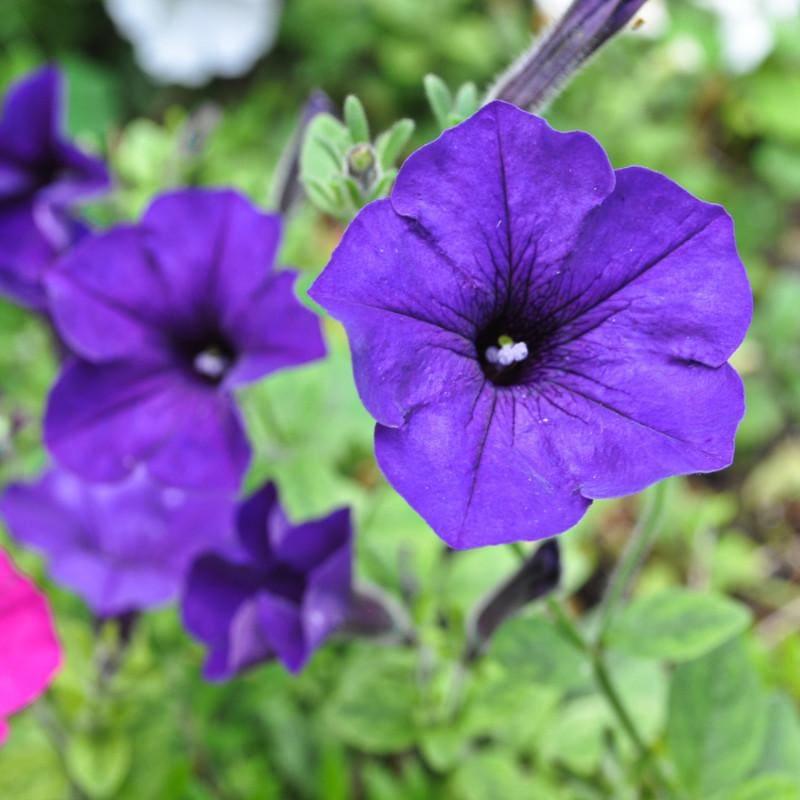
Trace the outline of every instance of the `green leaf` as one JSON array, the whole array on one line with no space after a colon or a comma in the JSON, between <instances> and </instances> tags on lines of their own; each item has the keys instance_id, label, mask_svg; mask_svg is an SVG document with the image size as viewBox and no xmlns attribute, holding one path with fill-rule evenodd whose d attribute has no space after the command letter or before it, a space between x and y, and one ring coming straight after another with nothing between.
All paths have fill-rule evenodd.
<instances>
[{"instance_id":1,"label":"green leaf","mask_svg":"<svg viewBox=\"0 0 800 800\"><path fill-rule=\"evenodd\" d=\"M720 796L719 800L770 800L800 800L800 783L790 775L764 775L753 778L737 789L733 795Z\"/></svg>"},{"instance_id":2,"label":"green leaf","mask_svg":"<svg viewBox=\"0 0 800 800\"><path fill-rule=\"evenodd\" d=\"M757 769L758 773L787 773L794 776L796 781L800 781L800 717L792 700L784 694L775 693L768 699L767 728L763 750Z\"/></svg>"},{"instance_id":3,"label":"green leaf","mask_svg":"<svg viewBox=\"0 0 800 800\"><path fill-rule=\"evenodd\" d=\"M427 74L424 79L424 89L431 108L441 128L446 128L448 125L448 119L453 107L453 99L450 90L442 79L437 76L432 74Z\"/></svg>"},{"instance_id":4,"label":"green leaf","mask_svg":"<svg viewBox=\"0 0 800 800\"><path fill-rule=\"evenodd\" d=\"M119 734L115 733L92 736L86 734L77 734L70 739L66 753L66 760L70 775L76 784L91 798L101 799L113 797L125 779L131 764L131 744Z\"/></svg>"},{"instance_id":5,"label":"green leaf","mask_svg":"<svg viewBox=\"0 0 800 800\"><path fill-rule=\"evenodd\" d=\"M368 121L362 102L353 94L347 96L344 105L344 117L354 143L366 143L370 141L370 134Z\"/></svg>"},{"instance_id":6,"label":"green leaf","mask_svg":"<svg viewBox=\"0 0 800 800\"><path fill-rule=\"evenodd\" d=\"M375 145L376 151L381 168L386 171L393 167L407 145L415 128L415 124L413 120L405 118L394 123L389 129L378 136Z\"/></svg>"},{"instance_id":7,"label":"green leaf","mask_svg":"<svg viewBox=\"0 0 800 800\"><path fill-rule=\"evenodd\" d=\"M755 765L762 751L767 729L767 707L765 695L758 676L741 641L735 640L699 659L679 666L674 674L670 692L667 731L667 744L681 781L690 792L702 798L739 786Z\"/></svg>"},{"instance_id":8,"label":"green leaf","mask_svg":"<svg viewBox=\"0 0 800 800\"><path fill-rule=\"evenodd\" d=\"M478 91L474 82L467 82L461 86L457 93L455 101L455 111L462 120L472 115L477 111L479 103Z\"/></svg>"},{"instance_id":9,"label":"green leaf","mask_svg":"<svg viewBox=\"0 0 800 800\"><path fill-rule=\"evenodd\" d=\"M452 781L453 795L461 800L493 800L497 798L530 798L543 795L534 793L529 773L524 772L515 761L511 753L487 752L477 754L464 762L454 775Z\"/></svg>"},{"instance_id":10,"label":"green leaf","mask_svg":"<svg viewBox=\"0 0 800 800\"><path fill-rule=\"evenodd\" d=\"M488 655L503 666L516 680L555 687L564 691L589 684L590 671L586 660L580 652L565 640L549 620L541 616L520 616L505 623L497 632L488 651Z\"/></svg>"},{"instance_id":11,"label":"green leaf","mask_svg":"<svg viewBox=\"0 0 800 800\"><path fill-rule=\"evenodd\" d=\"M417 702L416 673L417 666L415 654L406 650L365 648L358 651L347 665L339 685L326 709L326 720L331 729L347 744L369 753L386 754L405 750L411 747L416 739L415 707Z\"/></svg>"},{"instance_id":12,"label":"green leaf","mask_svg":"<svg viewBox=\"0 0 800 800\"><path fill-rule=\"evenodd\" d=\"M608 635L608 644L613 648L638 656L656 658L679 662L690 660L708 653L745 630L751 621L749 611L743 606L720 595L694 592L680 587L674 587L653 595L634 601L617 618Z\"/></svg>"}]
</instances>

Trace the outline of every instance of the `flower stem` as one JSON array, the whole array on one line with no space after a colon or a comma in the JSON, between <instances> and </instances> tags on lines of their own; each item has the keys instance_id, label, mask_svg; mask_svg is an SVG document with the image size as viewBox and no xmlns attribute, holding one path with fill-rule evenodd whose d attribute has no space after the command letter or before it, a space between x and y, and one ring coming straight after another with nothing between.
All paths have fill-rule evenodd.
<instances>
[{"instance_id":1,"label":"flower stem","mask_svg":"<svg viewBox=\"0 0 800 800\"><path fill-rule=\"evenodd\" d=\"M647 494L643 511L618 564L609 581L606 593L599 610L595 640L598 644L604 640L618 607L627 593L634 578L660 530L660 524L665 501L667 484L663 481L654 486Z\"/></svg>"},{"instance_id":2,"label":"flower stem","mask_svg":"<svg viewBox=\"0 0 800 800\"><path fill-rule=\"evenodd\" d=\"M664 771L661 764L648 745L634 722L612 680L602 647L593 645L581 632L572 620L560 602L554 598L548 598L548 606L557 628L564 638L570 642L586 656L590 664L597 688L604 698L636 750L641 768L651 770L658 788L667 790L670 796L674 796L671 781Z\"/></svg>"}]
</instances>

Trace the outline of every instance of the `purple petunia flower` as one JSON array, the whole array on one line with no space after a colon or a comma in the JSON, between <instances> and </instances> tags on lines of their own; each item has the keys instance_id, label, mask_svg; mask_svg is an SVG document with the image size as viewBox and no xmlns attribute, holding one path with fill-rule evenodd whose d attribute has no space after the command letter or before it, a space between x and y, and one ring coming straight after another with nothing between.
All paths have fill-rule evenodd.
<instances>
[{"instance_id":1,"label":"purple petunia flower","mask_svg":"<svg viewBox=\"0 0 800 800\"><path fill-rule=\"evenodd\" d=\"M138 463L146 463L153 477L174 486L237 489L251 453L231 390L277 370L325 355L318 317L301 305L294 293L295 272L272 270L280 239L281 218L261 213L240 195L229 191L183 190L157 199L137 226L122 226L78 244L48 276L47 285L55 327L77 358L66 364L50 396L45 423L46 444L62 464L88 480L111 481L122 479Z\"/></svg>"},{"instance_id":2,"label":"purple petunia flower","mask_svg":"<svg viewBox=\"0 0 800 800\"><path fill-rule=\"evenodd\" d=\"M721 207L703 203L660 174L636 167L613 171L599 143L584 133L557 133L542 120L503 102L494 102L407 159L390 198L367 206L352 224L310 294L345 324L351 344L356 382L364 404L377 421L375 452L387 479L451 546L462 548L549 536L567 529L581 517L592 500L633 493L669 475L717 470L731 463L735 430L743 412L742 383L727 361L742 340L753 312L749 284L736 250L731 219Z\"/></svg>"},{"instance_id":3,"label":"purple petunia flower","mask_svg":"<svg viewBox=\"0 0 800 800\"><path fill-rule=\"evenodd\" d=\"M210 648L204 674L211 680L224 680L255 664L276 657L292 672L299 672L313 653L345 620L349 609L351 589L352 532L349 509L341 509L323 518L296 525L290 523L280 506L274 485L268 484L240 505L237 522L239 547L225 556L214 554L201 556L191 569L183 602L183 618L187 629Z\"/></svg>"},{"instance_id":4,"label":"purple petunia flower","mask_svg":"<svg viewBox=\"0 0 800 800\"><path fill-rule=\"evenodd\" d=\"M41 282L43 275L55 258L85 232L85 228L70 216L69 209L73 203L108 188L110 182L108 173L102 161L86 155L65 139L61 131L63 91L59 72L51 67L45 67L16 84L8 93L0 121L0 292L20 303L36 309L44 308L45 296Z\"/></svg>"},{"instance_id":5,"label":"purple petunia flower","mask_svg":"<svg viewBox=\"0 0 800 800\"><path fill-rule=\"evenodd\" d=\"M15 484L8 487L0 500L0 512L15 540L41 551L48 559L50 572L54 581L80 594L98 617L107 617L150 608L167 602L177 595L193 558L201 551L229 546L233 536L234 499L223 493L191 493L157 484L141 468L125 481L117 484L89 484L62 470L52 469L33 484Z\"/></svg>"}]
</instances>

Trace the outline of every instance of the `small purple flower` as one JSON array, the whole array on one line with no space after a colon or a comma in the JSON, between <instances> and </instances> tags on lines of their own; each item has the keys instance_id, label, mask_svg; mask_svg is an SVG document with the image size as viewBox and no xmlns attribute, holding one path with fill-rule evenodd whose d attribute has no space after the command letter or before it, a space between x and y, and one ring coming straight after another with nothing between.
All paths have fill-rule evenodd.
<instances>
[{"instance_id":1,"label":"small purple flower","mask_svg":"<svg viewBox=\"0 0 800 800\"><path fill-rule=\"evenodd\" d=\"M146 463L151 474L166 484L188 488L221 488L237 490L251 453L231 390L282 368L307 362L325 355L318 317L301 305L294 293L295 273L272 269L280 240L281 218L261 213L240 195L229 191L185 190L157 198L138 225L124 225L82 242L63 258L47 279L51 311L57 330L77 358L66 364L50 396L45 423L46 444L63 465L91 481L120 481L137 463Z\"/></svg>"},{"instance_id":2,"label":"small purple flower","mask_svg":"<svg viewBox=\"0 0 800 800\"><path fill-rule=\"evenodd\" d=\"M741 380L726 362L742 340L751 318L752 302L747 277L736 250L731 219L721 207L703 203L660 174L636 166L614 172L599 144L585 133L557 133L542 120L505 103L494 102L408 159L390 197L367 206L352 224L310 294L345 325L351 344L356 382L364 404L377 421L376 454L387 479L451 546L462 548L544 537L566 530L580 518L592 500L633 493L669 475L720 470L732 461L734 433L744 410Z\"/></svg>"},{"instance_id":3,"label":"small purple flower","mask_svg":"<svg viewBox=\"0 0 800 800\"><path fill-rule=\"evenodd\" d=\"M213 554L203 555L195 563L189 575L183 603L183 618L187 629L210 648L204 674L211 680L224 680L258 663L276 657L292 672L299 672L313 653L346 619L350 604L351 588L352 534L349 509L338 510L326 517L296 525L291 524L280 506L274 485L268 484L240 505L237 522L239 547L224 556Z\"/></svg>"},{"instance_id":4,"label":"small purple flower","mask_svg":"<svg viewBox=\"0 0 800 800\"><path fill-rule=\"evenodd\" d=\"M86 155L65 139L61 130L63 89L60 74L53 67L45 67L14 85L8 93L0 120L0 292L20 303L41 310L46 303L41 278L54 259L85 232L85 228L70 216L69 209L74 202L109 188L109 175L102 161Z\"/></svg>"},{"instance_id":5,"label":"small purple flower","mask_svg":"<svg viewBox=\"0 0 800 800\"><path fill-rule=\"evenodd\" d=\"M14 540L41 551L47 558L52 579L82 596L97 616L108 617L146 609L168 602L177 596L193 558L201 551L229 546L233 536L234 501L229 495L220 493L191 493L157 484L149 478L144 470L139 470L124 482L110 485L85 483L72 474L52 468L34 483L9 485L0 499L0 511Z\"/></svg>"}]
</instances>

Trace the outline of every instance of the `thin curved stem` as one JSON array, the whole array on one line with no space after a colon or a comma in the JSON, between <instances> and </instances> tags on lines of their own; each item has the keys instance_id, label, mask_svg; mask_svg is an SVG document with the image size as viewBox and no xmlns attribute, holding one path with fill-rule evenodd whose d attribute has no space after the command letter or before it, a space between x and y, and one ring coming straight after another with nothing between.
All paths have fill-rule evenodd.
<instances>
[{"instance_id":1,"label":"thin curved stem","mask_svg":"<svg viewBox=\"0 0 800 800\"><path fill-rule=\"evenodd\" d=\"M627 594L632 582L653 544L659 532L666 495L667 485L665 480L654 486L646 495L645 506L623 554L609 581L606 593L598 613L595 641L602 642L606 635L621 602Z\"/></svg>"}]
</instances>

